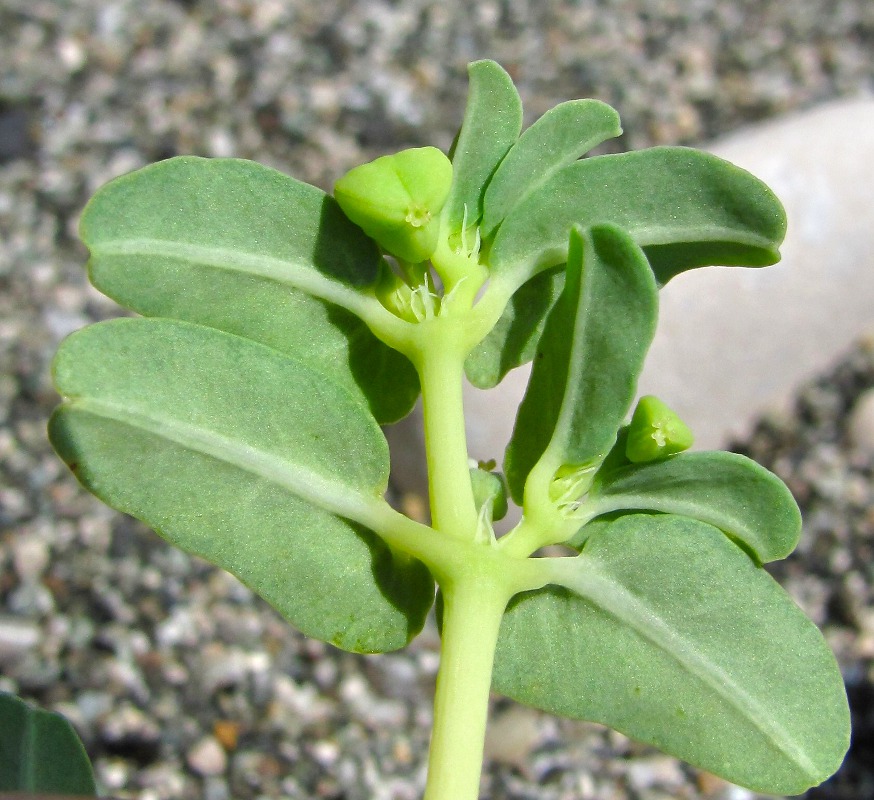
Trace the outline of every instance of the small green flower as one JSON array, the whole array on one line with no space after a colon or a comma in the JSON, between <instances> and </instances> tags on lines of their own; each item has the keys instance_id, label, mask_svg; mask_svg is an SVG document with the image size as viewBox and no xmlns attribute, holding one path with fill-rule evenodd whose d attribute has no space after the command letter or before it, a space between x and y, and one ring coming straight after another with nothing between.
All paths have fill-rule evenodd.
<instances>
[{"instance_id":1,"label":"small green flower","mask_svg":"<svg viewBox=\"0 0 874 800\"><path fill-rule=\"evenodd\" d=\"M354 168L334 184L334 195L345 214L390 254L405 261L416 263L427 260L436 249L439 224L439 214L448 196L452 178L452 164L443 152L433 146L400 151Z\"/></svg>"},{"instance_id":2,"label":"small green flower","mask_svg":"<svg viewBox=\"0 0 874 800\"><path fill-rule=\"evenodd\" d=\"M655 396L649 395L640 398L628 429L626 453L629 460L635 463L648 462L684 451L693 445L693 435L684 422L664 403Z\"/></svg>"},{"instance_id":3,"label":"small green flower","mask_svg":"<svg viewBox=\"0 0 874 800\"><path fill-rule=\"evenodd\" d=\"M488 507L489 519L496 521L501 519L506 515L508 510L507 489L505 480L501 474L492 470L495 462L489 462L470 469L470 473L476 507L481 509L486 503L490 504Z\"/></svg>"}]
</instances>

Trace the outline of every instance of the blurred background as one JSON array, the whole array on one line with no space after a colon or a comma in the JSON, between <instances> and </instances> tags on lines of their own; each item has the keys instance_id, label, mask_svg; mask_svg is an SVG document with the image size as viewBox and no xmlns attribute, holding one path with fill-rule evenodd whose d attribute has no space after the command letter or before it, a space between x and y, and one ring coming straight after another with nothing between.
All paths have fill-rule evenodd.
<instances>
[{"instance_id":1,"label":"blurred background","mask_svg":"<svg viewBox=\"0 0 874 800\"><path fill-rule=\"evenodd\" d=\"M561 100L593 96L617 107L626 133L609 146L623 150L659 144L695 144L820 102L874 89L874 4L869 0L604 0L600 2L373 0L4 0L0 6L0 690L18 693L69 716L90 749L104 793L143 800L255 798L329 798L333 800L414 800L422 791L438 643L432 628L403 653L361 658L303 639L233 579L171 549L138 524L110 511L79 489L45 442L45 421L56 401L48 370L59 339L89 322L120 312L85 283L85 252L75 237L78 215L91 193L110 178L177 153L252 158L324 188L354 164L399 148L432 144L447 150L463 114L468 61L493 57L511 73L525 104L527 124ZM803 546L774 572L825 632L841 663L854 708L855 743L843 771L809 798L874 798L874 598L874 445L864 445L874 382L874 341L862 341L826 374L799 392L795 409L764 418L749 439L732 445L779 473L796 493L806 516ZM495 698L482 793L493 800L752 800L753 795L593 725L554 719Z\"/></svg>"}]
</instances>

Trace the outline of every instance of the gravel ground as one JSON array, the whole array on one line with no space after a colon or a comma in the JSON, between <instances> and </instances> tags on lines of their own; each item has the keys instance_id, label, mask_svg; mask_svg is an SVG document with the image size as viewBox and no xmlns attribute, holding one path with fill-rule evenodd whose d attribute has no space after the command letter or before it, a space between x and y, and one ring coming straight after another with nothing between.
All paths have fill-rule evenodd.
<instances>
[{"instance_id":1,"label":"gravel ground","mask_svg":"<svg viewBox=\"0 0 874 800\"><path fill-rule=\"evenodd\" d=\"M139 525L104 508L80 490L45 443L45 420L56 400L47 374L51 355L62 336L117 309L85 284L83 248L75 240L76 217L91 191L115 175L178 153L254 158L326 188L353 163L402 146L448 145L462 115L468 60L489 56L503 62L517 81L531 120L560 100L591 95L616 105L627 130L618 147L697 142L752 121L874 86L874 5L868 0L689 0L622 0L568 3L507 0L469 5L458 0L393 2L234 0L211 2L4 0L0 13L0 668L0 690L14 691L68 715L87 742L104 792L143 800L289 798L405 800L420 797L430 717L429 698L438 661L436 636L430 628L408 651L379 657L357 657L300 637L233 579L171 549ZM806 512L804 543L776 574L822 627L843 666L856 715L854 747L844 771L811 798L874 798L874 612L872 554L874 543L874 343L862 343L831 373L801 393L795 413L764 420L750 440L736 445L786 478ZM753 796L592 725L562 721L498 700L495 705L483 795L496 800L750 800Z\"/></svg>"}]
</instances>

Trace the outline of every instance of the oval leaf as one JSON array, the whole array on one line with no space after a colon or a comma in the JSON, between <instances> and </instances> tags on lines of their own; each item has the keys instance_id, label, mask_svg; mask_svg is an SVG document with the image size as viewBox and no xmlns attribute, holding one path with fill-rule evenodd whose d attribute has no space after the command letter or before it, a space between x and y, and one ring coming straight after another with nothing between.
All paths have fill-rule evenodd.
<instances>
[{"instance_id":1,"label":"oval leaf","mask_svg":"<svg viewBox=\"0 0 874 800\"><path fill-rule=\"evenodd\" d=\"M270 345L328 374L352 391L363 391L375 416L382 423L394 422L409 413L419 392L415 370L407 359L379 341L359 318L332 303L364 299L354 287L370 286L376 279L380 255L374 243L344 216L334 200L322 191L269 168L244 160L179 157L158 163L112 181L95 194L83 213L79 233L90 251L89 274L93 285L122 305L147 316L171 317L207 325Z\"/></svg>"},{"instance_id":2,"label":"oval leaf","mask_svg":"<svg viewBox=\"0 0 874 800\"><path fill-rule=\"evenodd\" d=\"M770 576L713 526L672 515L630 515L600 526L578 558L556 559L556 586L519 596L510 606L502 623L495 665L493 688L519 701L558 714L602 723L735 783L766 793L798 794L835 773L849 744L849 713L840 672L821 634Z\"/></svg>"},{"instance_id":3,"label":"oval leaf","mask_svg":"<svg viewBox=\"0 0 874 800\"><path fill-rule=\"evenodd\" d=\"M656 327L658 298L655 282L644 255L626 233L613 226L597 226L586 233L572 230L565 289L547 321L506 456L506 473L513 498L520 502L529 472L542 457L550 460L554 470L565 464L582 465L604 457L615 440L616 433L634 397L637 380Z\"/></svg>"},{"instance_id":4,"label":"oval leaf","mask_svg":"<svg viewBox=\"0 0 874 800\"><path fill-rule=\"evenodd\" d=\"M710 265L766 266L779 261L778 247L785 235L785 215L779 201L761 181L739 168L715 156L694 149L678 147L657 147L635 152L587 158L563 168L512 212L496 237L488 258L493 273L511 273L519 285L540 269L566 262L568 234L573 226L613 223L628 231L645 252L660 285L686 269Z\"/></svg>"},{"instance_id":5,"label":"oval leaf","mask_svg":"<svg viewBox=\"0 0 874 800\"><path fill-rule=\"evenodd\" d=\"M477 223L482 214L483 190L498 165L518 138L522 124L522 104L511 78L495 61L481 60L468 65L469 83L468 98L462 125L450 154L453 170L453 182L442 216L450 234L461 234L463 226L471 227Z\"/></svg>"},{"instance_id":6,"label":"oval leaf","mask_svg":"<svg viewBox=\"0 0 874 800\"><path fill-rule=\"evenodd\" d=\"M96 796L97 792L92 768L82 743L69 721L59 714L37 708L12 695L0 693L0 791L63 795Z\"/></svg>"},{"instance_id":7,"label":"oval leaf","mask_svg":"<svg viewBox=\"0 0 874 800\"><path fill-rule=\"evenodd\" d=\"M486 189L483 204L483 219L481 230L483 239L491 238L503 220L513 209L544 184L561 168L573 162L599 144L622 133L618 113L608 105L597 100L585 99L561 103L547 112L524 132L500 163Z\"/></svg>"},{"instance_id":8,"label":"oval leaf","mask_svg":"<svg viewBox=\"0 0 874 800\"><path fill-rule=\"evenodd\" d=\"M753 554L761 564L784 558L796 547L801 531L801 514L791 492L779 478L750 459L738 454L717 451L685 453L656 462L621 467L596 478L594 487L584 506L595 515L621 510L651 510L687 516L717 527ZM579 548L588 536L588 527L584 527L569 544Z\"/></svg>"},{"instance_id":9,"label":"oval leaf","mask_svg":"<svg viewBox=\"0 0 874 800\"><path fill-rule=\"evenodd\" d=\"M56 387L67 400L50 422L51 443L85 486L109 505L143 520L169 541L232 572L305 633L346 649L368 653L403 647L420 629L433 597L433 582L422 564L394 554L375 533L350 520L366 518L368 509L380 500L388 479L388 448L380 430L362 402L306 366L260 344L202 326L169 320L123 319L92 326L66 339L54 364Z\"/></svg>"},{"instance_id":10,"label":"oval leaf","mask_svg":"<svg viewBox=\"0 0 874 800\"><path fill-rule=\"evenodd\" d=\"M780 260L777 249L785 234L785 215L780 203L765 185L746 172L713 156L686 148L660 147L630 153L589 158L564 168L523 203L514 208L506 225L501 226L487 257L494 281L498 275L524 294L524 303L513 296L497 326L472 354L466 367L471 380L481 388L492 388L511 369L531 360L546 316L561 289L563 271L557 270L549 281L531 276L567 260L567 234L572 226L612 221L627 230L643 249L660 285L686 269L710 265L739 266L764 266Z\"/></svg>"}]
</instances>

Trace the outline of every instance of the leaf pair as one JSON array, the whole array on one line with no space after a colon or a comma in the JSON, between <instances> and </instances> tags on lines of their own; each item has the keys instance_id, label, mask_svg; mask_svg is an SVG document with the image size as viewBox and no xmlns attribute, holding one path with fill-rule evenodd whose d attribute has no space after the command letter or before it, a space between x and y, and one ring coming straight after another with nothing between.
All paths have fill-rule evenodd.
<instances>
[{"instance_id":1,"label":"leaf pair","mask_svg":"<svg viewBox=\"0 0 874 800\"><path fill-rule=\"evenodd\" d=\"M555 518L545 511L557 505L576 526L566 528L569 543L579 548L589 535L584 522L607 513L628 510L650 510L692 517L720 528L761 563L785 557L793 550L800 534L800 513L789 491L779 479L747 458L729 453L684 453L633 463L642 452L638 434L651 428L652 419L645 409L656 408L669 426L665 406L643 398L629 427L623 427L655 328L657 313L657 289L643 252L624 231L604 224L585 232L575 229L571 235L565 288L547 320L504 463L511 494L530 517ZM541 545L566 540L545 530Z\"/></svg>"},{"instance_id":2,"label":"leaf pair","mask_svg":"<svg viewBox=\"0 0 874 800\"><path fill-rule=\"evenodd\" d=\"M453 162L456 185L444 211L460 229L462 207L466 208L468 224L479 219L484 258L492 282L506 289L511 298L497 326L468 357L465 370L474 386L492 388L512 369L532 359L547 316L561 292L563 270L550 270L567 262L571 229L610 223L622 227L643 250L659 286L684 270L707 265L765 266L779 260L778 247L785 234L785 216L779 201L762 182L734 165L700 151L676 147L658 147L636 152L577 160L596 145L621 133L618 117L610 107L594 101L573 101L555 107L517 138L521 123L521 104L509 78L494 62L477 62L470 67L471 94ZM476 133L489 132L490 139L480 139Z\"/></svg>"},{"instance_id":3,"label":"leaf pair","mask_svg":"<svg viewBox=\"0 0 874 800\"><path fill-rule=\"evenodd\" d=\"M546 113L520 136L522 124L522 102L510 77L496 62L485 60L472 63L468 69L470 84L467 104L461 129L451 152L454 180L443 214L451 231L460 232L463 226L478 226L483 242L491 241L503 221L511 212L548 183L554 174L602 142L621 133L618 114L608 105L596 100L575 100L561 103Z\"/></svg>"},{"instance_id":4,"label":"leaf pair","mask_svg":"<svg viewBox=\"0 0 874 800\"><path fill-rule=\"evenodd\" d=\"M93 326L64 341L53 366L58 391L68 399L50 422L52 444L86 486L107 503L144 521L170 541L234 573L304 632L347 649L370 652L402 647L418 632L433 598L433 581L424 566L390 550L359 518L384 492L389 469L387 445L377 425L406 415L418 395L418 378L409 360L380 342L354 312L381 307L372 293L381 260L375 244L344 216L334 200L317 189L250 161L181 157L162 162L113 181L96 194L83 213L81 235L91 252L89 271L93 284L122 304L153 319L123 320Z\"/></svg>"},{"instance_id":5,"label":"leaf pair","mask_svg":"<svg viewBox=\"0 0 874 800\"><path fill-rule=\"evenodd\" d=\"M410 412L419 390L416 372L406 358L380 342L353 312L365 305L381 308L370 292L378 277L380 254L373 241L346 218L335 201L321 190L254 162L232 159L207 159L185 156L162 161L110 182L91 199L82 216L80 234L90 251L89 277L96 287L122 305L146 316L187 320L258 341L302 361L354 393L362 394L379 422L393 422Z\"/></svg>"}]
</instances>

